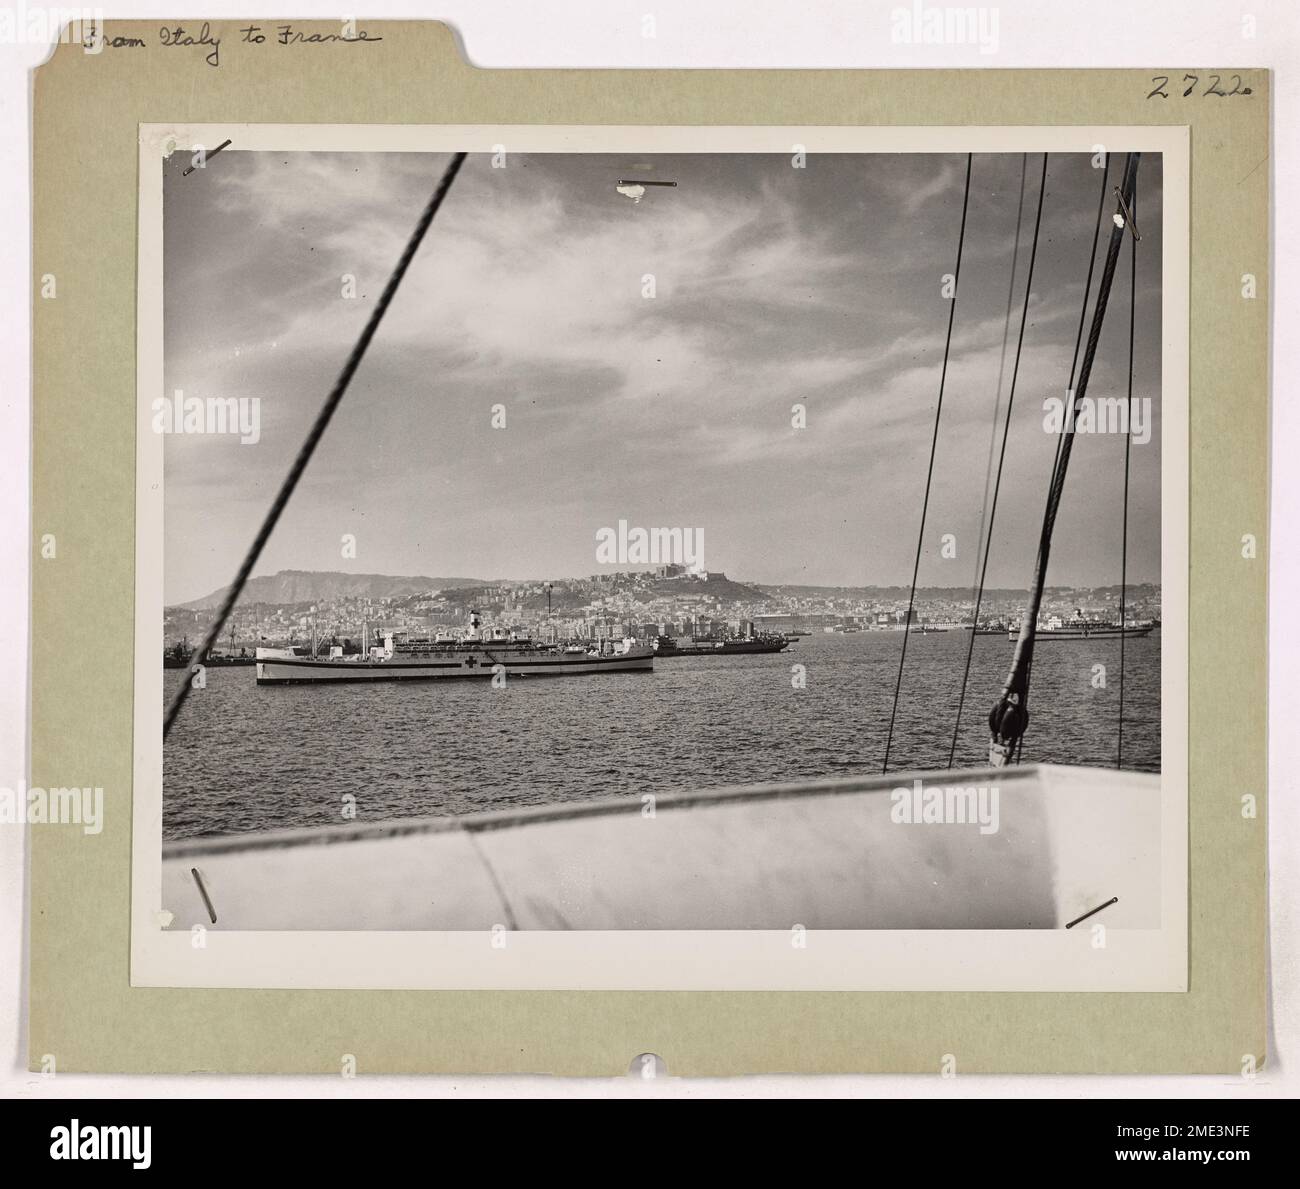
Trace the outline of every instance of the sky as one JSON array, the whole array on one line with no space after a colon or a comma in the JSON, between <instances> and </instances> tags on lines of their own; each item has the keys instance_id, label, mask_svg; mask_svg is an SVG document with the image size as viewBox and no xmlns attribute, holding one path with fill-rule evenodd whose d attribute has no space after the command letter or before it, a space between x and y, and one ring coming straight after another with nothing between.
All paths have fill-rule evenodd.
<instances>
[{"instance_id":1,"label":"sky","mask_svg":"<svg viewBox=\"0 0 1300 1189\"><path fill-rule=\"evenodd\" d=\"M496 169L489 154L469 156L254 573L301 569L491 578L561 578L595 573L597 531L618 525L703 529L705 567L743 581L829 585L905 584L911 580L950 309L943 282L956 266L966 155L813 155L797 170L788 156L725 154L654 156L512 154ZM165 443L165 602L186 602L228 584L449 158L442 154L242 152L231 148L185 178L186 153L170 159L164 174L165 393L260 400L260 440L173 433ZM1000 447L1042 171L1042 155L976 155L919 585L974 584L991 458ZM1052 154L988 567L989 587L1028 586L1056 442L1044 429L1043 399L1064 396L1070 376L1102 176L1088 155ZM1151 399L1152 441L1131 447L1128 561L1130 582L1159 581L1161 173L1159 156L1144 155L1139 180L1134 396ZM1077 435L1054 542L1049 584L1104 585L1120 580L1124 437ZM1122 397L1128 384L1129 244L1125 243L1088 395ZM676 181L633 202L614 188L628 176ZM1107 200L1096 277L1115 206ZM791 426L794 404L806 408L806 429ZM343 535L355 537L355 557L343 557Z\"/></svg>"}]
</instances>

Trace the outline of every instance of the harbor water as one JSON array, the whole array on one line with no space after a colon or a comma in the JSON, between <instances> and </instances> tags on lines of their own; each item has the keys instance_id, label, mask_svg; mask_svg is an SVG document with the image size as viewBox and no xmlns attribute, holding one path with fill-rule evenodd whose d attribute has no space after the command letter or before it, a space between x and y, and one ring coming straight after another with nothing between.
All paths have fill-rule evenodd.
<instances>
[{"instance_id":1,"label":"harbor water","mask_svg":"<svg viewBox=\"0 0 1300 1189\"><path fill-rule=\"evenodd\" d=\"M164 746L164 839L343 823L417 816L439 816L572 801L881 771L903 636L896 631L804 636L781 654L661 658L652 673L512 679L499 689L484 681L256 687L252 668L213 669L188 700ZM1111 766L1117 763L1120 640L1045 641L1036 648L1023 761ZM890 760L890 770L947 768L968 632L911 635ZM1149 771L1160 769L1160 635L1125 640L1123 767ZM987 718L1010 660L1012 647L1005 636L977 636L954 766L982 766L987 761ZM165 690L183 675L168 673Z\"/></svg>"}]
</instances>

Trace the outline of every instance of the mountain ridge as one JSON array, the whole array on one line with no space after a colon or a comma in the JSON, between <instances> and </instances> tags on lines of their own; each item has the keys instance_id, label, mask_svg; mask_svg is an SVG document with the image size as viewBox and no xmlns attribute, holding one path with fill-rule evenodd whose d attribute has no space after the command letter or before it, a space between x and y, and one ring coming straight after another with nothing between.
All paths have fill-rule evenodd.
<instances>
[{"instance_id":1,"label":"mountain ridge","mask_svg":"<svg viewBox=\"0 0 1300 1189\"><path fill-rule=\"evenodd\" d=\"M491 585L487 580L450 577L406 576L333 571L282 570L273 575L262 575L249 579L238 601L244 604L266 603L275 605L314 602L343 597L399 597L439 589L450 589ZM230 587L222 587L200 598L178 605L184 609L205 610L218 607Z\"/></svg>"},{"instance_id":2,"label":"mountain ridge","mask_svg":"<svg viewBox=\"0 0 1300 1189\"><path fill-rule=\"evenodd\" d=\"M250 579L241 595L240 603L282 605L319 602L341 597L367 597L375 599L423 594L435 590L465 589L539 580L412 576L335 571L281 570L272 575L263 575ZM712 588L703 583L698 590L736 598L752 594L760 596L891 598L905 597L910 589L906 585L820 586L809 584L767 584L725 579ZM223 587L195 600L173 605L188 610L208 610L219 606L229 587ZM971 594L968 587L918 587L918 596L956 599ZM1118 594L1118 584L1098 587L1049 586L1048 593L1087 589L1102 595ZM987 588L985 598L1013 598L1026 594L1025 588ZM1132 583L1128 588L1130 596L1159 589L1156 583ZM658 594L676 593L677 589L669 580L656 583ZM588 581L588 577L554 580L558 583Z\"/></svg>"}]
</instances>

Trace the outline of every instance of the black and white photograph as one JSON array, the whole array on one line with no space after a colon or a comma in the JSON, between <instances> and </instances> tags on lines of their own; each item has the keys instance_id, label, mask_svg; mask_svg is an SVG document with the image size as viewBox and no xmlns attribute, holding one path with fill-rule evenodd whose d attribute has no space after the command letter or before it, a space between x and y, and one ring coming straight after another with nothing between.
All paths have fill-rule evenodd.
<instances>
[{"instance_id":1,"label":"black and white photograph","mask_svg":"<svg viewBox=\"0 0 1300 1189\"><path fill-rule=\"evenodd\" d=\"M392 1164L409 1134L399 1106L439 1098L837 1098L889 1103L883 1126L968 1169L1055 1155L1068 1134L1075 1165L1248 1163L1286 1134L1271 1106L1293 1090L1295 760L1298 665L1287 663L1300 520L1287 514L1298 403L1286 399L1292 252L1296 23L1272 0L1240 12L1201 0L1141 7L757 2L740 15L682 3L475 6L250 17L191 5L137 18L29 3L0 24L1 56L29 55L11 96L14 194L10 340L32 363L0 400L14 504L1 629L18 713L0 718L0 882L8 892L10 1096L30 1105L12 1146L42 1168L69 1160L172 1170L193 1164L195 1103L238 1165ZM280 1107L327 1101L350 1142L306 1142Z\"/></svg>"},{"instance_id":2,"label":"black and white photograph","mask_svg":"<svg viewBox=\"0 0 1300 1189\"><path fill-rule=\"evenodd\" d=\"M157 466L150 673L154 740L161 734L159 927L165 932L482 933L780 931L797 950L813 931L966 931L972 947L986 929L1090 938L1175 924L1162 722L1170 681L1166 595L1165 154L1096 133L1060 149L873 151L824 151L779 129L766 151L711 149L534 150L482 129L460 151L251 146L247 128L161 141L156 232L156 365L141 368L141 448ZM1031 958L1029 981L1057 976ZM943 979L940 949L925 977Z\"/></svg>"}]
</instances>

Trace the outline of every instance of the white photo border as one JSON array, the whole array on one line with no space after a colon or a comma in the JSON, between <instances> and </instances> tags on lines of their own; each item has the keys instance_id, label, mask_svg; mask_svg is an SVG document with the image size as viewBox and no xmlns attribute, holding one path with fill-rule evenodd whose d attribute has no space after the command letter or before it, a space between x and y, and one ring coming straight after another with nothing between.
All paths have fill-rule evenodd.
<instances>
[{"instance_id":1,"label":"white photo border","mask_svg":"<svg viewBox=\"0 0 1300 1189\"><path fill-rule=\"evenodd\" d=\"M1187 126L932 127L140 124L139 159L135 666L131 929L131 986L393 989L1022 991L1186 991L1188 950L1188 725L1190 154ZM162 169L165 151L231 140L228 151L492 152L499 143L523 153L790 153L797 144L809 153L1093 153L1097 145L1163 155L1162 419L1161 928L1153 930L1108 929L1105 948L1093 948L1088 930L811 931L802 950L791 947L789 930L719 931L517 932L496 948L487 932L207 932L202 949L193 946L189 930L166 931L162 922L162 763L163 437L151 431L151 402L163 389Z\"/></svg>"}]
</instances>

